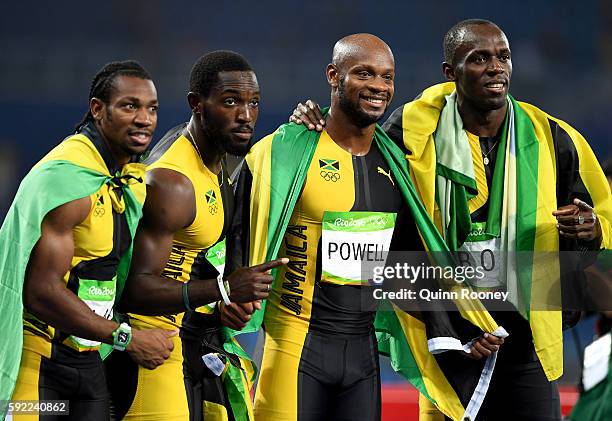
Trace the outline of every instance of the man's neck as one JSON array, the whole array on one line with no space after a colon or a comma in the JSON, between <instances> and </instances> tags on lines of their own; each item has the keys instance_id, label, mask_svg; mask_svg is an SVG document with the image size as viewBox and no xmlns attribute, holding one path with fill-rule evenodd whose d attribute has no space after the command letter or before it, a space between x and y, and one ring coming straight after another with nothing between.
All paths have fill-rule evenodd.
<instances>
[{"instance_id":1,"label":"man's neck","mask_svg":"<svg viewBox=\"0 0 612 421\"><path fill-rule=\"evenodd\" d=\"M213 173L218 174L221 170L221 165L222 159L225 154L225 152L219 149L216 143L206 137L204 130L196 119L192 118L189 122L186 129L188 137L195 143L197 153L199 153L203 163Z\"/></svg>"},{"instance_id":2,"label":"man's neck","mask_svg":"<svg viewBox=\"0 0 612 421\"><path fill-rule=\"evenodd\" d=\"M494 110L483 110L474 108L473 106L465 101L459 101L458 105L458 109L463 122L464 129L471 133L480 137L492 137L496 136L505 119L507 104L502 107L502 108Z\"/></svg>"},{"instance_id":3,"label":"man's neck","mask_svg":"<svg viewBox=\"0 0 612 421\"><path fill-rule=\"evenodd\" d=\"M329 113L326 124L326 130L335 143L353 155L358 156L366 155L369 151L373 140L375 129L375 123L365 127L359 127L352 122L349 118L336 104L332 104Z\"/></svg>"},{"instance_id":4,"label":"man's neck","mask_svg":"<svg viewBox=\"0 0 612 421\"><path fill-rule=\"evenodd\" d=\"M95 122L95 127L100 137L106 146L109 151L112 158L116 165L116 169L120 171L122 170L123 166L127 165L131 160L131 156L127 154L121 149L116 146L106 138L102 131L101 127ZM112 173L113 169L108 168Z\"/></svg>"}]
</instances>

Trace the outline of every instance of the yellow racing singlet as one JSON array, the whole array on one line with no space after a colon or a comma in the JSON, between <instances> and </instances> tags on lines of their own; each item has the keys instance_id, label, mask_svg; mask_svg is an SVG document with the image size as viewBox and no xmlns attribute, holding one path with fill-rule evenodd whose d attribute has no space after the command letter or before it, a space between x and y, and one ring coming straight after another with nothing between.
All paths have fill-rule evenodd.
<instances>
[{"instance_id":1,"label":"yellow racing singlet","mask_svg":"<svg viewBox=\"0 0 612 421\"><path fill-rule=\"evenodd\" d=\"M374 312L362 305L364 292L361 286L347 284L325 274L323 264L323 222L327 212L361 212L400 213L404 210L402 198L387 164L375 142L365 156L355 156L343 149L324 131L320 137L306 176L306 180L287 227L278 256L289 258L289 264L278 269L273 289L268 299L264 321L266 336L260 376L255 396L255 418L263 420L296 420L316 413L315 408L303 403L313 396L322 396L311 387L313 382L302 383L304 376L324 383L328 377L343 378L351 373L358 373L355 380L368 382L376 367L377 356L372 337ZM345 349L334 344L342 338L358 338L350 340L364 352L347 354ZM364 402L375 399L376 391L368 388L367 396L358 395ZM343 362L327 367L322 361L337 357ZM358 419L365 414L351 414L347 418ZM342 390L340 384L333 383L334 390Z\"/></svg>"},{"instance_id":2,"label":"yellow racing singlet","mask_svg":"<svg viewBox=\"0 0 612 421\"><path fill-rule=\"evenodd\" d=\"M321 258L320 254L323 216L326 211L342 212L365 211L400 212L401 197L390 174L390 170L374 143L366 156L354 156L336 144L324 130L321 136L308 171L305 185L291 217L279 255L291 259L286 266L279 268L278 276L282 282L277 282L268 300L265 323L267 330L281 330L292 335L305 332L313 328L322 328L331 333L367 331L371 329L372 315L364 313L355 308L358 304L342 302L355 300L354 288L334 289L338 292L332 300L322 299L319 286L338 282L321 276Z\"/></svg>"},{"instance_id":3,"label":"yellow racing singlet","mask_svg":"<svg viewBox=\"0 0 612 421\"><path fill-rule=\"evenodd\" d=\"M164 140L164 144L155 148L155 156L149 157L156 160L148 166L147 171L162 168L178 172L188 178L195 190L196 214L192 224L176 232L173 239L172 251L162 274L170 282L187 282L192 279L208 279L216 277L218 272L222 273L225 256L225 225L231 220L226 216L231 210L233 199L230 182L225 169L222 173L225 179L221 182L221 174L217 175L213 173L205 166L193 145L185 136L180 132ZM182 327L184 312L160 316L147 316L130 314L131 325L138 327L156 327L168 329L174 329ZM215 306L203 306L195 310L201 313L211 313Z\"/></svg>"}]
</instances>

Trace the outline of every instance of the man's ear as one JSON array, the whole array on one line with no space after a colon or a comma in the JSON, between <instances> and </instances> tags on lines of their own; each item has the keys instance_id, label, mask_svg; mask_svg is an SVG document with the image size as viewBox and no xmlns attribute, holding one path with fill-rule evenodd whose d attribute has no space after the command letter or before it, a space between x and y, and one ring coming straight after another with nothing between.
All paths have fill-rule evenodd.
<instances>
[{"instance_id":1,"label":"man's ear","mask_svg":"<svg viewBox=\"0 0 612 421\"><path fill-rule=\"evenodd\" d=\"M448 81L456 81L456 77L455 70L453 66L447 62L443 62L442 66L442 70L444 75Z\"/></svg>"},{"instance_id":2,"label":"man's ear","mask_svg":"<svg viewBox=\"0 0 612 421\"><path fill-rule=\"evenodd\" d=\"M189 106L193 113L201 113L202 111L201 103L199 94L198 94L194 92L189 92L187 96L187 99Z\"/></svg>"},{"instance_id":3,"label":"man's ear","mask_svg":"<svg viewBox=\"0 0 612 421\"><path fill-rule=\"evenodd\" d=\"M336 65L330 63L330 64L327 65L326 70L326 75L328 82L329 83L331 87L336 88L339 86L339 78L340 76L337 68Z\"/></svg>"},{"instance_id":4,"label":"man's ear","mask_svg":"<svg viewBox=\"0 0 612 421\"><path fill-rule=\"evenodd\" d=\"M103 118L106 105L103 101L95 97L94 97L92 98L91 98L89 106L90 106L90 111L95 121L99 121Z\"/></svg>"}]
</instances>

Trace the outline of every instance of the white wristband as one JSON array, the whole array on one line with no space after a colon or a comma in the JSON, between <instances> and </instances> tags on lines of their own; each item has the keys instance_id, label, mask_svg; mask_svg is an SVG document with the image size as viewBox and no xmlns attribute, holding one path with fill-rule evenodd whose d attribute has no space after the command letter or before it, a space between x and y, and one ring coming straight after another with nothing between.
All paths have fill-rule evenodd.
<instances>
[{"instance_id":1,"label":"white wristband","mask_svg":"<svg viewBox=\"0 0 612 421\"><path fill-rule=\"evenodd\" d=\"M223 277L220 273L217 277L217 281L220 293L224 302L227 306L231 304L231 302L229 298L228 293L225 288L224 283Z\"/></svg>"}]
</instances>

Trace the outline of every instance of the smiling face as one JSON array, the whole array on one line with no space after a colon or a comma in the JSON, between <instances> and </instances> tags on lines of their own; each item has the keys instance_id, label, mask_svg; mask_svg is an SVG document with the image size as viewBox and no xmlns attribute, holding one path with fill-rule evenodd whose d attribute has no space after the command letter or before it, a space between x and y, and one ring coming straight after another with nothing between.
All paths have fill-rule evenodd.
<instances>
[{"instance_id":1,"label":"smiling face","mask_svg":"<svg viewBox=\"0 0 612 421\"><path fill-rule=\"evenodd\" d=\"M220 71L217 76L217 81L206 98L200 97L198 108L202 126L206 137L219 145L222 151L239 156L245 155L248 150L257 118L258 118L260 93L257 79L253 71Z\"/></svg>"},{"instance_id":2,"label":"smiling face","mask_svg":"<svg viewBox=\"0 0 612 421\"><path fill-rule=\"evenodd\" d=\"M118 163L126 163L132 155L142 154L148 147L157 123L157 117L158 101L155 86L151 80L130 76L116 76L113 82L112 93L107 103L95 97L90 101L90 109L98 129L103 136Z\"/></svg>"},{"instance_id":3,"label":"smiling face","mask_svg":"<svg viewBox=\"0 0 612 421\"><path fill-rule=\"evenodd\" d=\"M468 26L463 34L462 40L457 47L454 54L452 63L443 63L443 70L447 79L456 82L457 95L460 102L467 102L474 108L486 111L496 110L505 107L512 71L511 53L508 41L504 33L494 25L486 24Z\"/></svg>"},{"instance_id":4,"label":"smiling face","mask_svg":"<svg viewBox=\"0 0 612 421\"><path fill-rule=\"evenodd\" d=\"M331 94L336 97L340 108L351 120L355 124L360 127L366 127L375 123L383 117L392 99L394 91L394 61L393 56L387 45L376 39L372 39L359 46L350 45L342 55L335 63L328 66L328 79L333 89Z\"/></svg>"}]
</instances>

